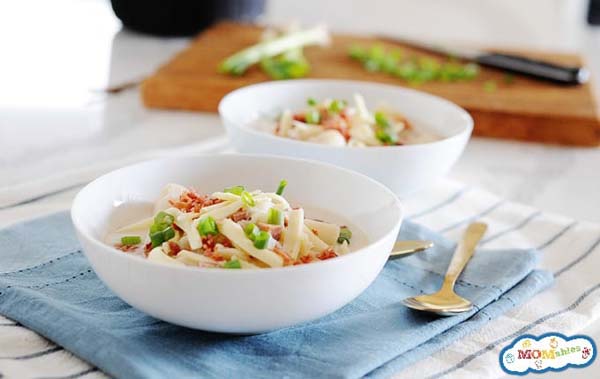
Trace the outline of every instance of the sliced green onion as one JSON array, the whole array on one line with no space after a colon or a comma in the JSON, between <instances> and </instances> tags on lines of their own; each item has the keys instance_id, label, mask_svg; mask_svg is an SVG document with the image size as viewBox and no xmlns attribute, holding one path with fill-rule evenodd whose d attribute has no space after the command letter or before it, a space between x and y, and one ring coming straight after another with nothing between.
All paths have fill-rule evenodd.
<instances>
[{"instance_id":1,"label":"sliced green onion","mask_svg":"<svg viewBox=\"0 0 600 379\"><path fill-rule=\"evenodd\" d=\"M160 230L161 225L154 224L150 229L150 234L149 234L152 245L153 248L159 246L163 243L175 237L175 230L171 226L167 226L164 229Z\"/></svg>"},{"instance_id":2,"label":"sliced green onion","mask_svg":"<svg viewBox=\"0 0 600 379\"><path fill-rule=\"evenodd\" d=\"M377 125L383 127L389 127L390 125L389 121L383 112L375 112L375 115L374 115Z\"/></svg>"},{"instance_id":3,"label":"sliced green onion","mask_svg":"<svg viewBox=\"0 0 600 379\"><path fill-rule=\"evenodd\" d=\"M443 65L439 71L439 80L446 82L450 82L458 80L465 77L464 70L462 66L456 63L450 62L452 63L447 63Z\"/></svg>"},{"instance_id":4,"label":"sliced green onion","mask_svg":"<svg viewBox=\"0 0 600 379\"><path fill-rule=\"evenodd\" d=\"M154 223L156 224L151 225L150 230L150 234L157 232L162 232L165 228L169 226L168 224L158 224Z\"/></svg>"},{"instance_id":5,"label":"sliced green onion","mask_svg":"<svg viewBox=\"0 0 600 379\"><path fill-rule=\"evenodd\" d=\"M307 104L312 107L317 105L317 101L313 98L312 97L307 99Z\"/></svg>"},{"instance_id":6,"label":"sliced green onion","mask_svg":"<svg viewBox=\"0 0 600 379\"><path fill-rule=\"evenodd\" d=\"M254 247L258 249L265 249L267 245L269 240L271 237L269 233L265 231L260 231L258 235L255 236L254 243Z\"/></svg>"},{"instance_id":7,"label":"sliced green onion","mask_svg":"<svg viewBox=\"0 0 600 379\"><path fill-rule=\"evenodd\" d=\"M230 269L241 269L241 264L239 260L231 260L223 264L223 268Z\"/></svg>"},{"instance_id":8,"label":"sliced green onion","mask_svg":"<svg viewBox=\"0 0 600 379\"><path fill-rule=\"evenodd\" d=\"M234 186L227 188L224 189L224 192L229 193L231 193L239 196L245 191L245 187L240 185L236 186Z\"/></svg>"},{"instance_id":9,"label":"sliced green onion","mask_svg":"<svg viewBox=\"0 0 600 379\"><path fill-rule=\"evenodd\" d=\"M412 81L416 76L418 72L418 68L414 62L405 62L399 65L394 72L394 76L395 75L403 79L408 81Z\"/></svg>"},{"instance_id":10,"label":"sliced green onion","mask_svg":"<svg viewBox=\"0 0 600 379\"><path fill-rule=\"evenodd\" d=\"M372 46L367 52L366 56L362 60L363 65L366 70L373 72L380 71L384 69L386 57L386 53L384 47L379 44Z\"/></svg>"},{"instance_id":11,"label":"sliced green onion","mask_svg":"<svg viewBox=\"0 0 600 379\"><path fill-rule=\"evenodd\" d=\"M281 211L275 208L270 208L268 211L267 222L268 224L277 225L281 225L283 222L283 215Z\"/></svg>"},{"instance_id":12,"label":"sliced green onion","mask_svg":"<svg viewBox=\"0 0 600 379\"><path fill-rule=\"evenodd\" d=\"M391 126L389 121L385 115L381 112L376 112L374 116L375 116L375 120L378 127L375 133L377 139L385 144L395 144L397 141L397 135L390 130Z\"/></svg>"},{"instance_id":13,"label":"sliced green onion","mask_svg":"<svg viewBox=\"0 0 600 379\"><path fill-rule=\"evenodd\" d=\"M305 117L306 121L306 123L311 124L319 124L321 120L321 116L319 111L316 109L312 109L307 112Z\"/></svg>"},{"instance_id":14,"label":"sliced green onion","mask_svg":"<svg viewBox=\"0 0 600 379\"><path fill-rule=\"evenodd\" d=\"M159 246L164 242L169 240L175 236L175 231L172 226L175 220L174 216L163 211L161 211L154 217L154 222L151 226L149 231L149 235L151 242L153 248Z\"/></svg>"},{"instance_id":15,"label":"sliced green onion","mask_svg":"<svg viewBox=\"0 0 600 379\"><path fill-rule=\"evenodd\" d=\"M384 58L385 54L385 50L383 45L379 44L376 44L372 45L368 52L370 60L371 59L379 60Z\"/></svg>"},{"instance_id":16,"label":"sliced green onion","mask_svg":"<svg viewBox=\"0 0 600 379\"><path fill-rule=\"evenodd\" d=\"M161 211L155 216L154 220L154 224L161 224L172 225L174 221L174 216L163 211Z\"/></svg>"},{"instance_id":17,"label":"sliced green onion","mask_svg":"<svg viewBox=\"0 0 600 379\"><path fill-rule=\"evenodd\" d=\"M243 191L240 196L241 196L242 201L245 205L250 207L255 206L255 201L253 197L249 192L245 191Z\"/></svg>"},{"instance_id":18,"label":"sliced green onion","mask_svg":"<svg viewBox=\"0 0 600 379\"><path fill-rule=\"evenodd\" d=\"M339 236L337 240L337 242L341 244L342 243L345 241L349 244L352 236L352 232L346 227L342 227L340 230Z\"/></svg>"},{"instance_id":19,"label":"sliced green onion","mask_svg":"<svg viewBox=\"0 0 600 379\"><path fill-rule=\"evenodd\" d=\"M123 236L121 239L121 244L125 246L133 245L137 245L141 243L141 237L137 236Z\"/></svg>"},{"instance_id":20,"label":"sliced green onion","mask_svg":"<svg viewBox=\"0 0 600 379\"><path fill-rule=\"evenodd\" d=\"M244 227L244 231L246 235L250 240L254 241L257 235L258 236L260 232L260 229L253 223L249 223Z\"/></svg>"},{"instance_id":21,"label":"sliced green onion","mask_svg":"<svg viewBox=\"0 0 600 379\"><path fill-rule=\"evenodd\" d=\"M213 235L217 235L218 231L217 226L215 220L211 216L207 216L207 217L202 218L199 222L197 226L198 233L202 236Z\"/></svg>"},{"instance_id":22,"label":"sliced green onion","mask_svg":"<svg viewBox=\"0 0 600 379\"><path fill-rule=\"evenodd\" d=\"M346 102L342 100L332 100L328 108L330 112L334 113L338 113L342 110L343 110L346 105Z\"/></svg>"},{"instance_id":23,"label":"sliced green onion","mask_svg":"<svg viewBox=\"0 0 600 379\"><path fill-rule=\"evenodd\" d=\"M389 74L393 73L398 63L398 56L395 54L390 54L386 56L385 56L380 65L382 67L380 67L382 71Z\"/></svg>"},{"instance_id":24,"label":"sliced green onion","mask_svg":"<svg viewBox=\"0 0 600 379\"><path fill-rule=\"evenodd\" d=\"M281 180L278 187L276 191L276 194L280 196L282 195L284 190L287 185L287 181L285 180Z\"/></svg>"},{"instance_id":25,"label":"sliced green onion","mask_svg":"<svg viewBox=\"0 0 600 379\"><path fill-rule=\"evenodd\" d=\"M375 132L375 134L376 138L383 143L391 145L392 144L396 144L397 140L397 137L392 133L384 129L380 129Z\"/></svg>"},{"instance_id":26,"label":"sliced green onion","mask_svg":"<svg viewBox=\"0 0 600 379\"><path fill-rule=\"evenodd\" d=\"M366 70L372 72L381 72L398 77L412 84L419 84L424 82L437 80L445 82L451 82L459 80L471 80L477 76L479 72L479 68L477 64L472 63L462 64L454 57L449 57L443 63L439 60L424 56L414 57L404 57L402 52L397 50L388 51L382 46L377 44L367 48L355 45L351 46L348 51L349 57L361 63Z\"/></svg>"},{"instance_id":27,"label":"sliced green onion","mask_svg":"<svg viewBox=\"0 0 600 379\"><path fill-rule=\"evenodd\" d=\"M165 241L167 241L175 237L175 230L171 227L169 227L164 230L163 231L163 236Z\"/></svg>"},{"instance_id":28,"label":"sliced green onion","mask_svg":"<svg viewBox=\"0 0 600 379\"><path fill-rule=\"evenodd\" d=\"M149 238L150 236L151 243L153 248L154 248L161 245L164 241L165 243L164 237L162 231L157 231L159 232L150 233Z\"/></svg>"},{"instance_id":29,"label":"sliced green onion","mask_svg":"<svg viewBox=\"0 0 600 379\"><path fill-rule=\"evenodd\" d=\"M161 232L172 225L173 224L160 223L162 224L153 224L150 229L150 233L161 231Z\"/></svg>"}]
</instances>

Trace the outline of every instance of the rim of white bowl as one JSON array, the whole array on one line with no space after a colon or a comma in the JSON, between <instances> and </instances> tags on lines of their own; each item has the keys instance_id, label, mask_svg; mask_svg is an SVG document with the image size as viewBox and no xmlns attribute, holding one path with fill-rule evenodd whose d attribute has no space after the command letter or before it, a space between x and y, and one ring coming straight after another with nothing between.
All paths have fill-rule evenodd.
<instances>
[{"instance_id":1,"label":"rim of white bowl","mask_svg":"<svg viewBox=\"0 0 600 379\"><path fill-rule=\"evenodd\" d=\"M394 151L398 149L405 150L416 150L428 146L433 146L445 143L452 140L460 138L465 134L469 135L473 132L474 122L472 116L463 108L445 98L414 89L394 85L375 82L352 80L326 79L293 79L258 83L245 86L232 91L225 95L218 104L218 112L224 123L228 123L245 132L265 138L269 139L275 142L287 141L287 143L323 150L338 149L350 149L354 151L368 152L369 151ZM360 86L381 87L397 91L405 92L439 102L454 109L459 115L465 119L466 123L462 131L434 141L424 143L403 145L358 147L350 146L332 146L277 136L272 134L249 127L233 121L227 115L224 109L232 99L260 87L277 86L283 86L293 84L310 84L315 83L326 85L327 83L336 84Z\"/></svg>"},{"instance_id":2,"label":"rim of white bowl","mask_svg":"<svg viewBox=\"0 0 600 379\"><path fill-rule=\"evenodd\" d=\"M166 269L185 270L193 272L208 273L228 275L239 275L243 273L250 275L259 272L279 272L283 270L306 270L315 265L334 264L343 260L349 260L358 255L363 255L369 247L378 243L392 234L397 226L401 226L404 219L404 207L398 197L391 190L381 183L361 173L331 164L308 159L287 157L269 154L249 154L233 153L222 155L255 158L265 158L301 162L338 170L361 177L388 193L394 201L400 216L394 225L380 238L367 244L361 248L344 255L321 261L298 265L254 269L236 270L220 268L209 268L161 264L156 262L150 261L142 257L125 254L121 251L99 240L81 228L75 213L78 206L89 187L109 176L118 172L154 162L168 160L177 160L189 158L200 158L204 156L214 157L214 154L201 154L148 160L125 166L102 175L86 185L78 192L73 201L70 212L71 219L75 229L97 248L107 249L108 253L116 255L124 259L129 259L142 264L149 264L156 267L162 267ZM85 252L83 246L81 250Z\"/></svg>"}]
</instances>

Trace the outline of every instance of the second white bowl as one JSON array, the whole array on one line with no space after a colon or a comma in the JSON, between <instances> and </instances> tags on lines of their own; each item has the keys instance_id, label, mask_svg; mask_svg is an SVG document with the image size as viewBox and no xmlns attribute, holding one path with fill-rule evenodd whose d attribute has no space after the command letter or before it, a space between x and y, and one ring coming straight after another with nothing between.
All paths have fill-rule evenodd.
<instances>
[{"instance_id":1,"label":"second white bowl","mask_svg":"<svg viewBox=\"0 0 600 379\"><path fill-rule=\"evenodd\" d=\"M272 154L300 157L326 162L358 171L383 183L398 195L405 196L425 187L447 173L461 155L472 131L474 121L465 110L444 99L418 91L401 87L367 82L334 80L295 80L256 84L236 90L224 97L219 105L219 113L236 151L247 153ZM272 116L285 109L304 109L308 97L320 99L329 98L350 99L354 93L360 93L365 99L368 106L373 107L383 103L403 114L417 127L424 127L440 136L440 140L429 143L414 145L358 148L334 147L279 137L257 128L255 124L260 117Z\"/></svg>"}]
</instances>

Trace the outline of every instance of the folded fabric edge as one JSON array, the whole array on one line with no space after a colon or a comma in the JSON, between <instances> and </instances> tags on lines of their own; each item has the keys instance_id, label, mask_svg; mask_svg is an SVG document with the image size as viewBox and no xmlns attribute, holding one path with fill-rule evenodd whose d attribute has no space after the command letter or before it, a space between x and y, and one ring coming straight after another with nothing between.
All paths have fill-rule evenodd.
<instances>
[{"instance_id":1,"label":"folded fabric edge","mask_svg":"<svg viewBox=\"0 0 600 379\"><path fill-rule=\"evenodd\" d=\"M516 267L520 274L515 272L512 276L517 280L514 282L504 283L500 286L487 283L481 283L465 278L464 272L457 282L458 284L465 283L469 285L485 286L498 289L498 297L514 286L533 270L536 268L541 258L541 253L537 250L532 248L526 249L477 249L473 259L478 259L483 255L496 254L501 256L509 252L512 254L522 254L527 256L523 261L526 265ZM403 222L402 228L400 233L407 233L415 237L416 239L429 240L433 241L435 246L453 251L458 244L446 238L442 235L418 223L408 220ZM441 277L445 276L445 272L441 272L422 266L416 261L409 258L402 262L416 269L430 272ZM469 265L467 265L465 273L469 271Z\"/></svg>"},{"instance_id":2,"label":"folded fabric edge","mask_svg":"<svg viewBox=\"0 0 600 379\"><path fill-rule=\"evenodd\" d=\"M111 343L103 343L102 341L113 337L102 334L98 334L94 339L97 343L89 344L88 340L72 339L73 332L79 328L87 333L91 332L86 325L81 325L77 319L69 318L57 307L53 307L39 298L35 290L24 288L16 287L0 290L0 314L19 323L25 327L50 340L81 359L98 368L109 375L116 377L121 373L136 371L134 367L128 367L127 364L123 365L124 360L118 359L110 359L110 356L117 353L109 349L104 349L104 346L112 346L116 344L123 346L128 345L128 341L120 339ZM113 362L119 362L121 366L103 367L101 362L95 362L93 357L100 355L98 350L104 350L101 354ZM58 322L68 326L69 332L65 334L56 326ZM135 346L125 348L129 351L135 351ZM26 307L27 312L18 312ZM30 292L26 295L22 295L24 291ZM148 365L152 362L143 362Z\"/></svg>"},{"instance_id":3,"label":"folded fabric edge","mask_svg":"<svg viewBox=\"0 0 600 379\"><path fill-rule=\"evenodd\" d=\"M528 256L522 260L522 264L517 265L512 269L519 271L517 272L507 273L508 278L512 278L514 280L504 280L507 278L503 278L502 282L498 283L488 284L488 287L496 289L498 293L496 297L493 301L495 301L504 296L525 280L530 275L535 272L541 257L541 253L534 249L526 249L522 250L512 250L518 254L522 254ZM491 253L502 254L504 250L485 250L480 253ZM480 303L479 298L469 299L475 304ZM481 309L487 307L491 302L479 307Z\"/></svg>"},{"instance_id":4,"label":"folded fabric edge","mask_svg":"<svg viewBox=\"0 0 600 379\"><path fill-rule=\"evenodd\" d=\"M365 375L370 378L388 378L395 374L399 374L405 369L419 360L431 355L458 340L475 331L487 323L512 309L519 307L537 294L550 287L554 281L554 277L550 272L541 270L533 270L530 274L493 302L476 312L473 316L424 343L408 351ZM437 378L445 375L444 368L440 367L440 372L431 377Z\"/></svg>"}]
</instances>

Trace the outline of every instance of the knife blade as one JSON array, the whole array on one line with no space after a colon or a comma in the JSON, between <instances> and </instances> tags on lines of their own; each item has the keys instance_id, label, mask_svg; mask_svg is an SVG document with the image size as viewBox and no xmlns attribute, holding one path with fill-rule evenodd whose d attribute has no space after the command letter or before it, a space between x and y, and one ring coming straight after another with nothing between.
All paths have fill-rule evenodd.
<instances>
[{"instance_id":1,"label":"knife blade","mask_svg":"<svg viewBox=\"0 0 600 379\"><path fill-rule=\"evenodd\" d=\"M581 66L567 66L535 59L527 58L519 55L491 52L471 48L455 47L449 47L438 44L425 41L420 41L384 35L379 35L378 38L385 41L407 45L438 54L446 55L459 58L466 60L475 62L481 65L556 83L567 85L576 85L586 83L589 79L589 70Z\"/></svg>"}]
</instances>

